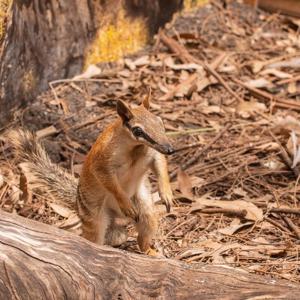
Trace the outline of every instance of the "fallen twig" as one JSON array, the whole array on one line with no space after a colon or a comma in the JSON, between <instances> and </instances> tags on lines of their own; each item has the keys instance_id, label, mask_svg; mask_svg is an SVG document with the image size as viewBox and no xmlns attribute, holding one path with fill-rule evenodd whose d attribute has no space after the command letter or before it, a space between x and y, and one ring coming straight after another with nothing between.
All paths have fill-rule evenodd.
<instances>
[{"instance_id":1,"label":"fallen twig","mask_svg":"<svg viewBox=\"0 0 300 300\"><path fill-rule=\"evenodd\" d=\"M284 232L290 234L289 230L284 227L284 226L272 219L268 217L265 217L265 220L268 221L268 222L276 227L277 227Z\"/></svg>"},{"instance_id":2,"label":"fallen twig","mask_svg":"<svg viewBox=\"0 0 300 300\"><path fill-rule=\"evenodd\" d=\"M296 76L294 76L290 78L281 80L276 82L276 84L281 85L290 83L298 81L300 81L300 75Z\"/></svg>"},{"instance_id":3,"label":"fallen twig","mask_svg":"<svg viewBox=\"0 0 300 300\"><path fill-rule=\"evenodd\" d=\"M295 176L298 177L300 173L298 167L292 168L292 161L287 152L278 139L270 130L269 133L274 140L279 146L281 151L281 156L284 162L288 168L292 170Z\"/></svg>"},{"instance_id":4,"label":"fallen twig","mask_svg":"<svg viewBox=\"0 0 300 300\"><path fill-rule=\"evenodd\" d=\"M262 97L262 98L267 100L274 106L276 106L282 108L291 109L295 110L300 111L300 103L296 101L280 99L265 91L263 91L253 87L251 87L245 83L237 79L233 79L233 81L242 86L250 91L250 92Z\"/></svg>"},{"instance_id":5,"label":"fallen twig","mask_svg":"<svg viewBox=\"0 0 300 300\"><path fill-rule=\"evenodd\" d=\"M198 161L201 156L219 139L220 139L223 134L228 131L231 126L231 123L228 123L223 130L222 130L211 140L209 144L208 144L196 155L191 158L185 163L181 166L182 171L183 170L185 170L188 168L193 164ZM170 175L170 179L172 180L176 177L177 171L178 170L174 170Z\"/></svg>"},{"instance_id":6,"label":"fallen twig","mask_svg":"<svg viewBox=\"0 0 300 300\"><path fill-rule=\"evenodd\" d=\"M247 211L242 209L237 209L219 208L192 208L190 212L192 213L199 212L206 214L213 214L220 213L224 214L228 216L234 217L245 218L246 214L247 216Z\"/></svg>"},{"instance_id":7,"label":"fallen twig","mask_svg":"<svg viewBox=\"0 0 300 300\"><path fill-rule=\"evenodd\" d=\"M271 212L278 213L293 214L300 215L300 209L294 208L272 208L268 211Z\"/></svg>"},{"instance_id":8,"label":"fallen twig","mask_svg":"<svg viewBox=\"0 0 300 300\"><path fill-rule=\"evenodd\" d=\"M206 185L210 185L217 182L222 180L232 174L237 173L240 169L249 165L250 164L256 163L260 161L255 157L249 157L248 159L241 164L236 167L229 170L224 173L218 177L204 183L203 184L202 186Z\"/></svg>"},{"instance_id":9,"label":"fallen twig","mask_svg":"<svg viewBox=\"0 0 300 300\"><path fill-rule=\"evenodd\" d=\"M174 136L185 135L196 134L202 132L208 132L215 131L215 129L210 127L206 128L202 128L192 129L180 131L170 131L165 134L168 136ZM200 143L194 143L196 144L192 144L189 146L184 146L189 148L191 147L195 147L193 146ZM181 148L176 149L176 153L178 151L181 151L183 147Z\"/></svg>"},{"instance_id":10,"label":"fallen twig","mask_svg":"<svg viewBox=\"0 0 300 300\"><path fill-rule=\"evenodd\" d=\"M192 221L197 217L193 217L195 218L189 218L186 220L177 225L165 235L165 238L169 237L175 230L184 225L191 222Z\"/></svg>"},{"instance_id":11,"label":"fallen twig","mask_svg":"<svg viewBox=\"0 0 300 300\"><path fill-rule=\"evenodd\" d=\"M282 216L283 220L285 221L288 226L296 236L298 240L299 239L300 241L300 231L298 227L293 223L291 219L290 219L286 216Z\"/></svg>"}]
</instances>

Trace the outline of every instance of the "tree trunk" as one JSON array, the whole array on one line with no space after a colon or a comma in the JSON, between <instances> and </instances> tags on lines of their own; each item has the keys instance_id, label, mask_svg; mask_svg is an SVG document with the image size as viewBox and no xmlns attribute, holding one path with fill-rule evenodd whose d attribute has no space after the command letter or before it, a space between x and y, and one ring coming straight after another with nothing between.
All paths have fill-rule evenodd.
<instances>
[{"instance_id":1,"label":"tree trunk","mask_svg":"<svg viewBox=\"0 0 300 300\"><path fill-rule=\"evenodd\" d=\"M10 110L28 102L48 87L48 82L57 79L67 78L81 72L91 45L107 24L115 24L123 11L124 17L130 19L127 24L139 20L145 23L140 25L145 32L145 37L157 31L159 26L170 20L173 13L182 7L182 0L170 0L167 5L164 0L112 0L108 1L74 0L59 0L55 1L33 0L14 0L7 25L7 29L0 56L0 125L7 121Z\"/></svg>"},{"instance_id":2,"label":"tree trunk","mask_svg":"<svg viewBox=\"0 0 300 300\"><path fill-rule=\"evenodd\" d=\"M107 247L100 247L72 234L59 229L11 214L0 212L0 284L0 299L150 299L232 299L300 299L300 292L299 285L250 274L230 268L198 265L190 265L174 260L153 258Z\"/></svg>"}]
</instances>

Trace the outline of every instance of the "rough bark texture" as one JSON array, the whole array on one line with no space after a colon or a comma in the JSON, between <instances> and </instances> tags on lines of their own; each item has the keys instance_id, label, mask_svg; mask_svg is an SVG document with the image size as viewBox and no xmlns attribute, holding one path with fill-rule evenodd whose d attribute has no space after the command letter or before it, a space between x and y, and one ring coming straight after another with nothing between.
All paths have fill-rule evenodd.
<instances>
[{"instance_id":1,"label":"rough bark texture","mask_svg":"<svg viewBox=\"0 0 300 300\"><path fill-rule=\"evenodd\" d=\"M99 247L79 237L47 225L39 223L17 216L6 213L0 211L0 287L0 299L150 299L250 299L300 299L300 291L299 286L283 281L252 275L230 268L198 265L194 267L174 260L158 259L135 254L107 247Z\"/></svg>"},{"instance_id":2,"label":"rough bark texture","mask_svg":"<svg viewBox=\"0 0 300 300\"><path fill-rule=\"evenodd\" d=\"M31 100L39 93L47 88L49 81L70 77L81 72L87 47L93 40L97 31L106 21L109 15L116 15L119 10L124 8L127 15L132 18L143 17L147 21L149 32L153 34L158 28L171 18L172 14L182 7L182 0L170 0L167 5L164 0L112 0L108 1L92 0L61 0L57 1L33 0L13 0L12 8L7 26L7 30L0 56L0 125L5 123L8 118L10 110Z\"/></svg>"}]
</instances>

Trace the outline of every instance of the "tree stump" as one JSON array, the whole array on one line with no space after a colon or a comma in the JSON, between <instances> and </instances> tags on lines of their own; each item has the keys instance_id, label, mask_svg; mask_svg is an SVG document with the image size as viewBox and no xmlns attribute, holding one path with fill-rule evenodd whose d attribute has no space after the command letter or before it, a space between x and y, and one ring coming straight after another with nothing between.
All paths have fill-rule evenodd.
<instances>
[{"instance_id":1,"label":"tree stump","mask_svg":"<svg viewBox=\"0 0 300 300\"><path fill-rule=\"evenodd\" d=\"M120 40L120 33L116 33L118 25L121 29L125 26L136 28L137 32L127 35L134 39L137 35L144 42L172 17L173 13L182 7L182 0L154 0L112 0L108 1L70 0L49 1L39 0L13 0L7 24L7 28L0 55L0 125L5 124L9 117L9 111L31 101L42 91L48 88L48 83L56 79L69 78L81 72L86 61L91 62L88 56L102 54L90 52L101 52L101 48L92 46L98 42L96 38L103 39L108 39L107 45L101 40L106 51L112 51L115 45L108 40L115 37L116 42ZM123 23L118 23L122 17Z\"/></svg>"}]
</instances>

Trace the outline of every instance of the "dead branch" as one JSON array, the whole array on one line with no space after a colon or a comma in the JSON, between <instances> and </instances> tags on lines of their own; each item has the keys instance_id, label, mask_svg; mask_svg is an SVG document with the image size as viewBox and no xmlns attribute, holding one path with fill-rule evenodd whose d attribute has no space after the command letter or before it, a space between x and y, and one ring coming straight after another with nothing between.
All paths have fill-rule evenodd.
<instances>
[{"instance_id":1,"label":"dead branch","mask_svg":"<svg viewBox=\"0 0 300 300\"><path fill-rule=\"evenodd\" d=\"M217 79L219 83L223 85L225 89L229 92L229 94L235 98L239 101L243 101L243 100L238 94L233 91L225 81L220 74L217 73L217 71L204 61L201 61L192 56L185 47L184 47L175 40L173 38L166 36L162 30L160 33L160 38L163 43L184 63L192 63L192 62L196 63L200 65L211 75Z\"/></svg>"},{"instance_id":2,"label":"dead branch","mask_svg":"<svg viewBox=\"0 0 300 300\"><path fill-rule=\"evenodd\" d=\"M197 298L200 294L202 299L213 299L227 297L231 299L242 299L254 297L272 297L272 299L298 299L300 295L298 286L274 279L267 284L269 279L228 268L212 266L202 266L192 267L187 264L172 260L148 257L108 247L100 247L72 234L53 227L10 214L0 212L0 262L3 267L0 272L1 285L0 292L2 299L38 299L42 295L43 299L63 298L74 299L156 299L160 296L164 299L178 299Z\"/></svg>"},{"instance_id":3,"label":"dead branch","mask_svg":"<svg viewBox=\"0 0 300 300\"><path fill-rule=\"evenodd\" d=\"M300 231L298 227L293 223L291 219L286 216L282 216L283 219L291 230L296 236L299 240L300 238Z\"/></svg>"}]
</instances>

